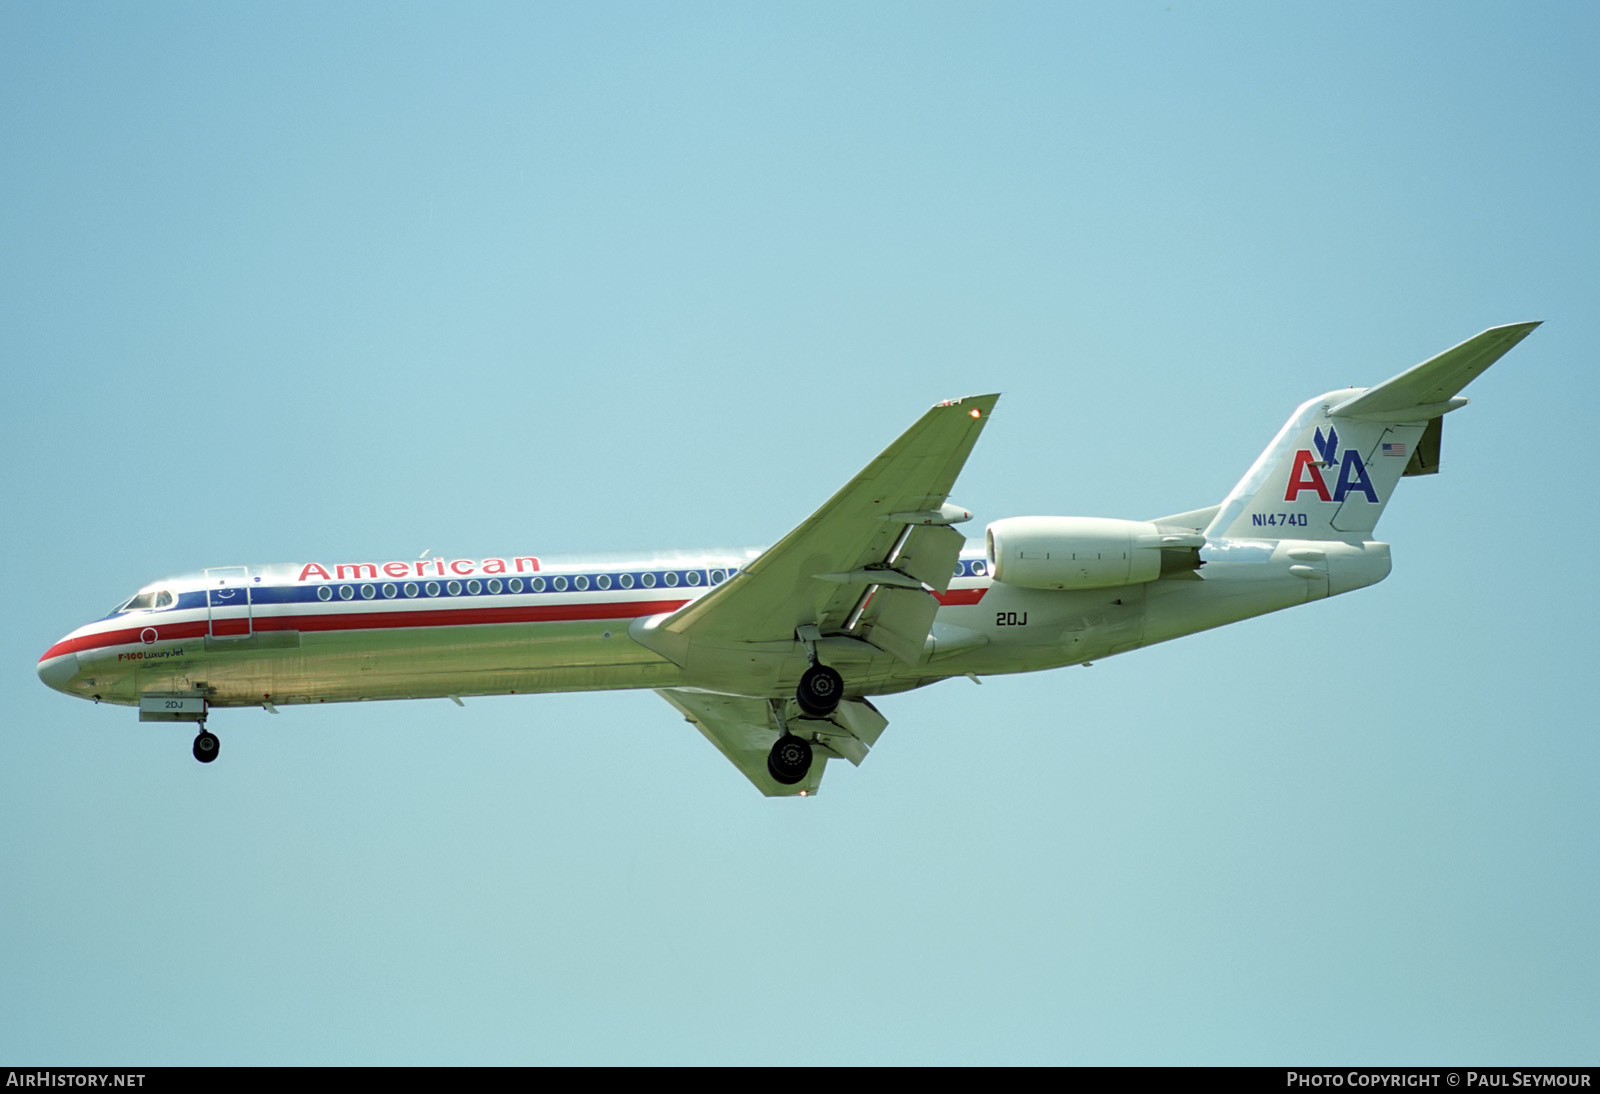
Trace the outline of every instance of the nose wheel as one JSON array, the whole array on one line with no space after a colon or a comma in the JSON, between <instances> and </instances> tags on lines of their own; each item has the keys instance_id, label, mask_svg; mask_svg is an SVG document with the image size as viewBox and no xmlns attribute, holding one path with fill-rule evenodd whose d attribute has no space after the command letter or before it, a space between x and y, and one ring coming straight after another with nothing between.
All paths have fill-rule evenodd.
<instances>
[{"instance_id":1,"label":"nose wheel","mask_svg":"<svg viewBox=\"0 0 1600 1094\"><path fill-rule=\"evenodd\" d=\"M202 763L208 764L216 760L220 747L220 742L216 735L202 727L193 744L193 754L196 760Z\"/></svg>"}]
</instances>

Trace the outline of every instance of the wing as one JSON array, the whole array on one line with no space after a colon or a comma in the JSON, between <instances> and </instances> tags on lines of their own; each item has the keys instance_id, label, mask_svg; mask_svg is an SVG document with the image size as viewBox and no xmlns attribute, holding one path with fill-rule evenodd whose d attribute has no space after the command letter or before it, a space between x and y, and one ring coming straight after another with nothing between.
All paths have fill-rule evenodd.
<instances>
[{"instance_id":1,"label":"wing","mask_svg":"<svg viewBox=\"0 0 1600 1094\"><path fill-rule=\"evenodd\" d=\"M895 659L910 664L920 663L939 603L933 593L947 591L965 537L949 526L971 515L947 502L951 489L999 396L989 395L938 404L927 413L800 526L713 591L673 613L635 621L629 634L685 668L690 686L659 691L767 796L814 794L829 756L859 764L888 723L863 697L847 697L826 717L790 718L793 701L786 692L813 649L829 663ZM800 783L785 785L770 776L768 753L785 730L804 736L814 748L812 766ZM846 696L851 691L846 665Z\"/></svg>"},{"instance_id":2,"label":"wing","mask_svg":"<svg viewBox=\"0 0 1600 1094\"><path fill-rule=\"evenodd\" d=\"M936 405L802 524L720 587L652 625L651 629L678 637L673 646L797 641L798 636L842 637L867 643L909 664L919 660L939 602L927 591L946 592L965 537L949 526L971 515L947 503L950 492L999 395L991 394Z\"/></svg>"},{"instance_id":3,"label":"wing","mask_svg":"<svg viewBox=\"0 0 1600 1094\"><path fill-rule=\"evenodd\" d=\"M810 796L816 793L829 757L845 758L858 765L888 723L870 702L846 699L828 719L806 719L807 737L813 741L814 756L810 770L800 784L784 785L771 777L766 759L778 732L778 713L771 700L677 689L660 689L657 693L674 706L766 796Z\"/></svg>"}]
</instances>

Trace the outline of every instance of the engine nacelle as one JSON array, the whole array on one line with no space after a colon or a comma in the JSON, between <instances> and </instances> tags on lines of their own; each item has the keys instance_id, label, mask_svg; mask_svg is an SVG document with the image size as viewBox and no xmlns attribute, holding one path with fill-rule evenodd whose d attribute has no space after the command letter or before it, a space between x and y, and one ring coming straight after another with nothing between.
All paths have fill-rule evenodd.
<instances>
[{"instance_id":1,"label":"engine nacelle","mask_svg":"<svg viewBox=\"0 0 1600 1094\"><path fill-rule=\"evenodd\" d=\"M1026 588L1059 590L1104 588L1149 582L1161 575L1163 536L1153 523L1106 518L1033 516L1001 519L989 525L986 534L988 556L994 580Z\"/></svg>"}]
</instances>

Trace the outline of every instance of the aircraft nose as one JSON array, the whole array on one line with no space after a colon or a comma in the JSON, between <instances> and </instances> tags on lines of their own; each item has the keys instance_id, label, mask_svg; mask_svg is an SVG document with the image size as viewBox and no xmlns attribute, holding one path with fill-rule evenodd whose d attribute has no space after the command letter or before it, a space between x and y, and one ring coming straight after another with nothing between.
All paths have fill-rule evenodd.
<instances>
[{"instance_id":1,"label":"aircraft nose","mask_svg":"<svg viewBox=\"0 0 1600 1094\"><path fill-rule=\"evenodd\" d=\"M80 670L77 654L72 652L52 656L48 655L39 662L37 670L41 681L55 690L69 692L70 683L77 677Z\"/></svg>"}]
</instances>

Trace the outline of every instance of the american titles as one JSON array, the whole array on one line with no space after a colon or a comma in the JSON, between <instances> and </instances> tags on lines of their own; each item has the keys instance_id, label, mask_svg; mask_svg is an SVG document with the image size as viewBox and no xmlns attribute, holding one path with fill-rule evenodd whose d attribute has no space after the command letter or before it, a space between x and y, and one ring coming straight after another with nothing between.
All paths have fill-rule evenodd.
<instances>
[{"instance_id":1,"label":"american titles","mask_svg":"<svg viewBox=\"0 0 1600 1094\"><path fill-rule=\"evenodd\" d=\"M340 563L330 568L317 563L307 563L301 568L297 581L302 582L317 580L376 580L381 576L397 579L409 577L487 575L537 573L541 569L538 557L529 556L475 560L461 559L449 560L439 556L434 558L380 563Z\"/></svg>"}]
</instances>

